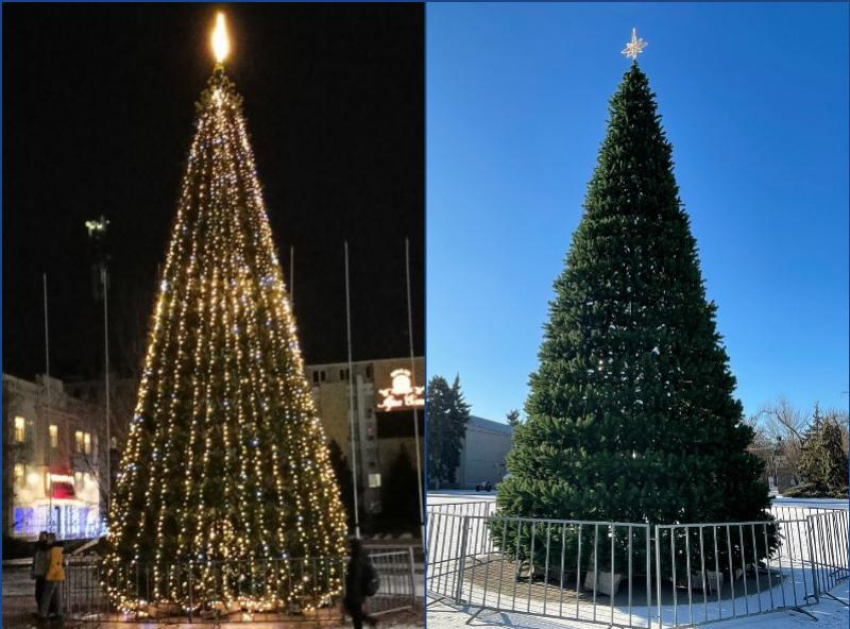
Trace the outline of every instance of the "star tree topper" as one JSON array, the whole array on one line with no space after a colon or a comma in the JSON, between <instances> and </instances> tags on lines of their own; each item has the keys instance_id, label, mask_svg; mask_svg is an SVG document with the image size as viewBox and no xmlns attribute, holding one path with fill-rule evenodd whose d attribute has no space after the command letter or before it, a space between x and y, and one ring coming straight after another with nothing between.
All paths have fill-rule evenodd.
<instances>
[{"instance_id":1,"label":"star tree topper","mask_svg":"<svg viewBox=\"0 0 850 629\"><path fill-rule=\"evenodd\" d=\"M636 28L632 28L632 37L631 41L627 43L625 48L621 51L623 55L634 60L636 60L638 56L648 44L642 39L637 37Z\"/></svg>"}]
</instances>

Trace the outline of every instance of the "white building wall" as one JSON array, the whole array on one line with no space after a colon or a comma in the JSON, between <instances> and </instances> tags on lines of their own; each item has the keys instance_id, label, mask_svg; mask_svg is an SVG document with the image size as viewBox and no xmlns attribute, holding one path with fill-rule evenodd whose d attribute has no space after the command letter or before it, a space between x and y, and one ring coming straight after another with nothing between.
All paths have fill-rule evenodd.
<instances>
[{"instance_id":1,"label":"white building wall","mask_svg":"<svg viewBox=\"0 0 850 629\"><path fill-rule=\"evenodd\" d=\"M476 417L472 417L467 427L460 465L457 476L458 486L463 489L473 489L477 485L488 481L493 485L499 482L505 474L505 459L512 446L512 429L507 425Z\"/></svg>"}]
</instances>

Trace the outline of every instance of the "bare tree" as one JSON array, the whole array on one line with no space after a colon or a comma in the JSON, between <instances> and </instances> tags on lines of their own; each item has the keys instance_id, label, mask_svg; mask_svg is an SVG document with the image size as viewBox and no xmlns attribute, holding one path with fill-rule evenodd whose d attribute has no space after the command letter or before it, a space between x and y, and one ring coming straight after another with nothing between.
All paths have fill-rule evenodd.
<instances>
[{"instance_id":1,"label":"bare tree","mask_svg":"<svg viewBox=\"0 0 850 629\"><path fill-rule=\"evenodd\" d=\"M769 438L774 440L778 437L787 442L792 442L799 446L804 439L804 432L811 422L810 417L792 406L783 396L779 396L775 403L763 407L759 413L765 433Z\"/></svg>"},{"instance_id":2,"label":"bare tree","mask_svg":"<svg viewBox=\"0 0 850 629\"><path fill-rule=\"evenodd\" d=\"M807 429L811 423L810 416L791 405L785 397L780 395L774 403L766 405L748 421L755 431L755 437L752 451L766 461L768 474L777 477L777 482L782 485L778 477L783 477L791 484L796 484L799 480L798 464ZM816 405L815 414L819 413Z\"/></svg>"},{"instance_id":3,"label":"bare tree","mask_svg":"<svg viewBox=\"0 0 850 629\"><path fill-rule=\"evenodd\" d=\"M799 464L803 446L812 428L826 421L833 421L840 427L845 453L850 443L848 436L848 412L831 408L821 413L820 406L816 403L811 415L792 406L782 395L774 403L766 405L746 422L754 429L755 435L751 451L766 460L769 474L790 476L797 482L800 478Z\"/></svg>"}]
</instances>

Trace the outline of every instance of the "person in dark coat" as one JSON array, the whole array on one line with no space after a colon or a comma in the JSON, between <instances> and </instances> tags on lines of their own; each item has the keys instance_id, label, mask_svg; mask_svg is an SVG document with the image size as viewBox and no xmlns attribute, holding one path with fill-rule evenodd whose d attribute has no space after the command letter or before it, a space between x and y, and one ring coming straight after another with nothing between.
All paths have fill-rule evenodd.
<instances>
[{"instance_id":1,"label":"person in dark coat","mask_svg":"<svg viewBox=\"0 0 850 629\"><path fill-rule=\"evenodd\" d=\"M364 621L373 627L378 623L375 618L366 614L363 609L363 604L369 595L370 582L376 578L376 572L364 550L360 540L355 538L350 541L350 557L346 574L346 586L345 597L343 601L345 611L351 616L354 629L362 629Z\"/></svg>"},{"instance_id":2,"label":"person in dark coat","mask_svg":"<svg viewBox=\"0 0 850 629\"><path fill-rule=\"evenodd\" d=\"M35 580L35 590L36 606L39 606L44 591L45 577L48 566L48 554L49 548L47 540L48 534L44 530L39 535L38 540L36 543L30 573L31 578Z\"/></svg>"}]
</instances>

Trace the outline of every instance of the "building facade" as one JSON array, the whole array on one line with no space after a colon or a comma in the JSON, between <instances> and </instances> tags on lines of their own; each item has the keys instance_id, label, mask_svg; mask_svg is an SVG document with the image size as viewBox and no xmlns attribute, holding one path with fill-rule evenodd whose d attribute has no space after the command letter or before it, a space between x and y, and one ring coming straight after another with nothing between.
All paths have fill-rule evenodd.
<instances>
[{"instance_id":1,"label":"building facade","mask_svg":"<svg viewBox=\"0 0 850 629\"><path fill-rule=\"evenodd\" d=\"M3 373L3 520L4 534L23 539L34 539L40 531L51 530L61 539L94 538L102 533L102 473L99 454L103 438L101 432L104 422L102 409L68 395L61 380L39 376L32 382Z\"/></svg>"},{"instance_id":2,"label":"building facade","mask_svg":"<svg viewBox=\"0 0 850 629\"><path fill-rule=\"evenodd\" d=\"M328 441L335 441L352 468L352 423L354 428L354 438L360 502L361 508L371 513L380 512L380 487L400 453L405 450L415 467L416 463L415 449L417 440L413 427L418 422L420 455L424 450L424 359L418 356L413 362L408 357L404 358L357 361L352 364L354 376L353 422L349 421L349 409L352 402L348 380L349 367L348 362L306 365L305 374L312 387L312 395ZM133 414L138 386L136 379L112 377L111 382L111 402L113 417L111 436L113 443L113 476L124 445L128 423ZM102 408L104 389L102 380L66 384L65 389L72 397Z\"/></svg>"},{"instance_id":3,"label":"building facade","mask_svg":"<svg viewBox=\"0 0 850 629\"><path fill-rule=\"evenodd\" d=\"M506 475L506 457L512 446L512 436L513 430L510 425L474 416L470 416L467 426L456 477L459 489L474 489L477 485L489 482L494 486Z\"/></svg>"},{"instance_id":4,"label":"building facade","mask_svg":"<svg viewBox=\"0 0 850 629\"><path fill-rule=\"evenodd\" d=\"M353 363L353 397L349 382L349 363L316 364L306 366L306 374L312 386L313 397L328 439L336 442L341 449L350 467L356 462L358 483L363 489L360 499L363 508L370 513L381 512L380 487L396 460L404 450L415 467L417 440L419 445L420 461L424 464L424 359L418 356L413 362L408 358L357 361Z\"/></svg>"}]
</instances>

